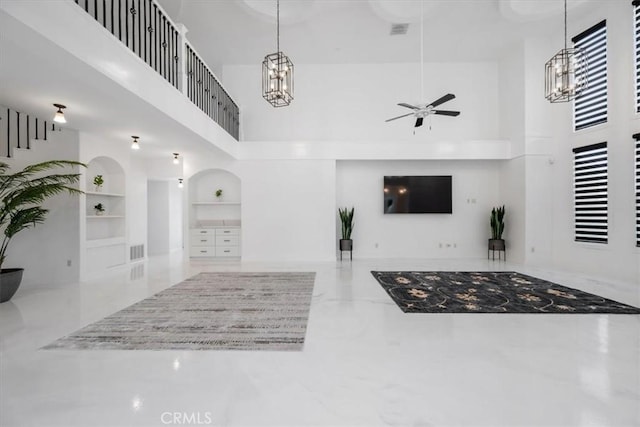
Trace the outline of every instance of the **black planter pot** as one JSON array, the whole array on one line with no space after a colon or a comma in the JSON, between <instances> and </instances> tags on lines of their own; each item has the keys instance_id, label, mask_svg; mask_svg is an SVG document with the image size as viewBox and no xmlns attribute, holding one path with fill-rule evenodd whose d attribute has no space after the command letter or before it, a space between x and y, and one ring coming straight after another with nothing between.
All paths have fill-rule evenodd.
<instances>
[{"instance_id":1,"label":"black planter pot","mask_svg":"<svg viewBox=\"0 0 640 427\"><path fill-rule=\"evenodd\" d=\"M17 290L20 285L24 269L20 268L15 268L11 269L4 269L0 270L0 303L2 303L10 300Z\"/></svg>"},{"instance_id":2,"label":"black planter pot","mask_svg":"<svg viewBox=\"0 0 640 427\"><path fill-rule=\"evenodd\" d=\"M353 245L353 241L350 239L340 239L339 243L340 245L340 250L343 251L352 251Z\"/></svg>"},{"instance_id":3,"label":"black planter pot","mask_svg":"<svg viewBox=\"0 0 640 427\"><path fill-rule=\"evenodd\" d=\"M488 242L488 249L491 250L497 250L504 251L505 249L505 240L503 239L489 239Z\"/></svg>"}]
</instances>

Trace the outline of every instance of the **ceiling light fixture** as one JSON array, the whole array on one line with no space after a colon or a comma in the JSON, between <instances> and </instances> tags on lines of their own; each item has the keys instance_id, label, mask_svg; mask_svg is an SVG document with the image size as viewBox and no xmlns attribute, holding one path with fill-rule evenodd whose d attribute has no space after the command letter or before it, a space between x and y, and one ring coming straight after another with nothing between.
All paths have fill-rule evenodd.
<instances>
[{"instance_id":1,"label":"ceiling light fixture","mask_svg":"<svg viewBox=\"0 0 640 427\"><path fill-rule=\"evenodd\" d=\"M140 146L138 140L139 137L137 136L132 136L133 140L132 144L131 145L131 149L135 150L139 150L140 148Z\"/></svg>"},{"instance_id":2,"label":"ceiling light fixture","mask_svg":"<svg viewBox=\"0 0 640 427\"><path fill-rule=\"evenodd\" d=\"M588 64L586 51L581 48L567 48L567 1L564 0L564 49L561 50L545 64L545 98L552 103L561 102L568 102L580 95L587 86L587 70Z\"/></svg>"},{"instance_id":3,"label":"ceiling light fixture","mask_svg":"<svg viewBox=\"0 0 640 427\"><path fill-rule=\"evenodd\" d=\"M54 116L53 121L59 123L66 123L66 120L63 111L61 110L66 108L66 106L64 105L55 103L52 105L58 109Z\"/></svg>"},{"instance_id":4,"label":"ceiling light fixture","mask_svg":"<svg viewBox=\"0 0 640 427\"><path fill-rule=\"evenodd\" d=\"M179 163L179 153L173 153L173 164L178 165Z\"/></svg>"},{"instance_id":5,"label":"ceiling light fixture","mask_svg":"<svg viewBox=\"0 0 640 427\"><path fill-rule=\"evenodd\" d=\"M183 180L184 179L180 178L178 180L178 188L182 188L184 187Z\"/></svg>"},{"instance_id":6,"label":"ceiling light fixture","mask_svg":"<svg viewBox=\"0 0 640 427\"><path fill-rule=\"evenodd\" d=\"M262 90L263 96L273 107L280 107L289 105L293 99L294 88L293 81L294 66L290 59L280 51L279 38L280 33L279 28L279 0L277 0L277 49L276 53L266 55L262 64Z\"/></svg>"}]
</instances>

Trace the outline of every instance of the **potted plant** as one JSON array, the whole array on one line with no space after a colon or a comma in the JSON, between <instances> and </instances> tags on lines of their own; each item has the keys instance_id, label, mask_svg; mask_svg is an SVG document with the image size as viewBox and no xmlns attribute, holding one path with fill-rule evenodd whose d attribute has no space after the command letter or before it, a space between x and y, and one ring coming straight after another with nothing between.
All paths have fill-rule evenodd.
<instances>
[{"instance_id":1,"label":"potted plant","mask_svg":"<svg viewBox=\"0 0 640 427\"><path fill-rule=\"evenodd\" d=\"M354 224L353 220L354 216L354 209L352 206L351 211L345 207L344 209L339 208L338 211L341 222L341 238L339 242L340 251L352 251L353 246L352 243L351 236L353 229Z\"/></svg>"},{"instance_id":2,"label":"potted plant","mask_svg":"<svg viewBox=\"0 0 640 427\"><path fill-rule=\"evenodd\" d=\"M223 194L223 190L221 189L217 189L215 193L215 194L217 201L221 201L222 199Z\"/></svg>"},{"instance_id":3,"label":"potted plant","mask_svg":"<svg viewBox=\"0 0 640 427\"><path fill-rule=\"evenodd\" d=\"M94 206L94 210L96 215L99 216L103 215L105 211L105 209L102 203L99 203Z\"/></svg>"},{"instance_id":4,"label":"potted plant","mask_svg":"<svg viewBox=\"0 0 640 427\"><path fill-rule=\"evenodd\" d=\"M104 180L102 175L96 175L93 179L93 183L95 187L95 191L97 192L101 191L102 187L104 183Z\"/></svg>"},{"instance_id":5,"label":"potted plant","mask_svg":"<svg viewBox=\"0 0 640 427\"><path fill-rule=\"evenodd\" d=\"M488 249L494 251L496 250L501 251L505 251L505 242L502 236L504 229L504 223L505 209L504 205L501 207L494 207L491 212L490 219L491 233L491 237L488 241Z\"/></svg>"},{"instance_id":6,"label":"potted plant","mask_svg":"<svg viewBox=\"0 0 640 427\"><path fill-rule=\"evenodd\" d=\"M19 287L24 269L20 268L3 268L8 246L12 238L21 231L43 223L49 210L40 205L50 197L61 193L80 194L80 190L70 186L78 182L80 173L54 173L47 175L42 174L52 169L74 166L86 166L80 162L61 160L53 160L30 165L16 173L9 173L9 165L0 161L0 226L3 236L0 248L0 303L10 300Z\"/></svg>"}]
</instances>

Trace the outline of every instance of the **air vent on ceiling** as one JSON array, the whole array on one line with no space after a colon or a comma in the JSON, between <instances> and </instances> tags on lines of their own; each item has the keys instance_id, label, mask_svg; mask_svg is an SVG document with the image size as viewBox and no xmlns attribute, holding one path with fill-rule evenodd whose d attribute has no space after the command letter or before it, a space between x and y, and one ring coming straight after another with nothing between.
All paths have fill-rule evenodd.
<instances>
[{"instance_id":1,"label":"air vent on ceiling","mask_svg":"<svg viewBox=\"0 0 640 427\"><path fill-rule=\"evenodd\" d=\"M407 33L409 25L408 23L402 23L398 24L392 24L391 27L390 35L404 35Z\"/></svg>"}]
</instances>

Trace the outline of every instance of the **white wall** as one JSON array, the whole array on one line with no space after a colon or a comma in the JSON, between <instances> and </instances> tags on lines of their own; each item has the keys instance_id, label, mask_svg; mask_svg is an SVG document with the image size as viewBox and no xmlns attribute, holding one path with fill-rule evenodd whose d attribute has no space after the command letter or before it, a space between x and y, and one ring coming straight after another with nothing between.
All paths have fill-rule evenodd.
<instances>
[{"instance_id":1,"label":"white wall","mask_svg":"<svg viewBox=\"0 0 640 427\"><path fill-rule=\"evenodd\" d=\"M169 235L169 252L180 251L183 247L183 191L177 185L176 181L169 181L168 185L169 207L168 205L169 225L168 231Z\"/></svg>"},{"instance_id":2,"label":"white wall","mask_svg":"<svg viewBox=\"0 0 640 427\"><path fill-rule=\"evenodd\" d=\"M243 161L238 166L242 184L242 259L248 261L327 261L335 259L335 226L336 202L335 161L324 160L284 161Z\"/></svg>"},{"instance_id":3,"label":"white wall","mask_svg":"<svg viewBox=\"0 0 640 427\"><path fill-rule=\"evenodd\" d=\"M497 139L499 133L498 76L496 63L425 63L425 99L420 99L420 64L369 64L295 65L295 99L289 107L275 109L261 97L260 66L258 61L255 66L228 66L224 68L225 84L231 90L242 109L242 127L245 141L357 141L361 142L384 141L462 141L472 139ZM447 93L453 93L458 97L439 108L462 111L461 115L455 118L439 116L433 117L432 130L428 132L429 118L418 133L413 134L415 119L409 117L386 123L386 119L408 113L408 109L395 105L400 102L415 103L429 103Z\"/></svg>"},{"instance_id":4,"label":"white wall","mask_svg":"<svg viewBox=\"0 0 640 427\"><path fill-rule=\"evenodd\" d=\"M169 228L170 220L168 212L169 202L169 193L168 189L169 183L165 181L149 181L147 187L148 191L147 195L148 217L147 225L148 235L148 251L149 255L168 254L170 250L170 239Z\"/></svg>"},{"instance_id":5,"label":"white wall","mask_svg":"<svg viewBox=\"0 0 640 427\"><path fill-rule=\"evenodd\" d=\"M487 240L490 236L489 215L492 207L497 205L499 198L499 161L340 161L337 165L337 207L355 207L353 241L354 239L354 258L481 258L487 255ZM384 175L452 175L453 214L402 214L392 215L383 213L383 179ZM334 248L339 237L336 226L334 230Z\"/></svg>"},{"instance_id":6,"label":"white wall","mask_svg":"<svg viewBox=\"0 0 640 427\"><path fill-rule=\"evenodd\" d=\"M13 238L8 249L4 268L24 268L23 286L69 282L78 280L78 266L80 262L80 231L78 226L80 213L80 196L59 195L46 201L43 205L49 211L46 221L32 229L24 230ZM79 140L78 133L70 130L64 130L60 132L48 132L48 141L40 140L31 140L31 150L14 150L14 157L1 159L10 165L11 172L15 172L30 164L54 159L78 160ZM63 169L59 169L50 173L59 173ZM72 266L67 266L68 260Z\"/></svg>"},{"instance_id":7,"label":"white wall","mask_svg":"<svg viewBox=\"0 0 640 427\"><path fill-rule=\"evenodd\" d=\"M555 162L553 166L553 186L546 190L553 199L552 227L554 232L551 239L552 255L552 267L598 276L640 283L638 268L640 264L640 250L635 247L634 236L635 227L634 216L633 142L632 135L640 130L640 116L635 113L633 45L632 8L630 2L608 2L598 5L590 15L571 24L570 34L576 34L606 18L608 38L608 123L574 133L571 106L567 105L557 109L550 126L553 133L552 155ZM574 242L573 191L573 157L572 148L603 141L608 141L609 159L609 243L605 245ZM555 53L550 46L545 54L550 57Z\"/></svg>"}]
</instances>

